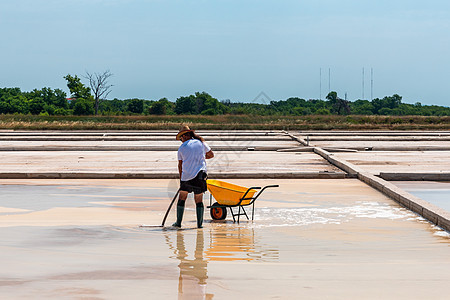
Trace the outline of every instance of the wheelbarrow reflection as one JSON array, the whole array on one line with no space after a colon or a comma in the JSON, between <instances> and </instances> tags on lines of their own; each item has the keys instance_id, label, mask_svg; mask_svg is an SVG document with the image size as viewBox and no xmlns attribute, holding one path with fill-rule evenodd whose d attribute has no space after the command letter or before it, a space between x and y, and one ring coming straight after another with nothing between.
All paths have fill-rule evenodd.
<instances>
[{"instance_id":1,"label":"wheelbarrow reflection","mask_svg":"<svg viewBox=\"0 0 450 300\"><path fill-rule=\"evenodd\" d=\"M211 230L209 247L205 250L205 255L208 260L213 261L273 261L278 259L279 253L278 249L266 245L257 240L254 228L243 228L232 226L221 226L216 230Z\"/></svg>"}]
</instances>

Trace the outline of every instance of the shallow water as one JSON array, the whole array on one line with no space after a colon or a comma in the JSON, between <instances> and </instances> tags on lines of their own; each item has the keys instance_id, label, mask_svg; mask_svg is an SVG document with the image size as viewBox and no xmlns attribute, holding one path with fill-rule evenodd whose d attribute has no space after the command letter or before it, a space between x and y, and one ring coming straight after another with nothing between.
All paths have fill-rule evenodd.
<instances>
[{"instance_id":1,"label":"shallow water","mask_svg":"<svg viewBox=\"0 0 450 300\"><path fill-rule=\"evenodd\" d=\"M410 193L443 209L450 212L450 183L446 182L395 182L396 185Z\"/></svg>"},{"instance_id":2,"label":"shallow water","mask_svg":"<svg viewBox=\"0 0 450 300\"><path fill-rule=\"evenodd\" d=\"M181 231L171 227L161 228L140 228L139 223L159 224L172 196L173 182L165 180L45 180L1 181L0 248L0 299L216 299L253 297L260 299L310 299L347 299L421 299L429 297L438 298L447 292L446 282L450 281L450 238L437 228L392 201L388 198L357 180L276 180L281 188L268 191L257 202L254 222L242 220L240 224L233 223L230 216L226 221L212 221L206 209L204 229L195 229L195 208L192 199L188 199ZM266 185L273 182L268 180L243 180L234 183ZM173 212L166 223L175 221Z\"/></svg>"},{"instance_id":3,"label":"shallow water","mask_svg":"<svg viewBox=\"0 0 450 300\"><path fill-rule=\"evenodd\" d=\"M442 208L449 212L450 212L450 189L448 190L411 190L410 192L414 195L421 198Z\"/></svg>"}]
</instances>

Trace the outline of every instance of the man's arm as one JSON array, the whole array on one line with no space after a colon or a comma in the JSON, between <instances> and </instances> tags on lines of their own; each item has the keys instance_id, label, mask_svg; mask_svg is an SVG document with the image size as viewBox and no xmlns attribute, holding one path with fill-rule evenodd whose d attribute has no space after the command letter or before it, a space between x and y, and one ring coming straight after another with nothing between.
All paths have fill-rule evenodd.
<instances>
[{"instance_id":1,"label":"man's arm","mask_svg":"<svg viewBox=\"0 0 450 300\"><path fill-rule=\"evenodd\" d=\"M214 157L214 154L212 150L208 151L205 155L206 160L207 159L210 159Z\"/></svg>"},{"instance_id":2,"label":"man's arm","mask_svg":"<svg viewBox=\"0 0 450 300\"><path fill-rule=\"evenodd\" d=\"M178 163L178 169L180 178L181 180L182 170L182 160L179 160Z\"/></svg>"}]
</instances>

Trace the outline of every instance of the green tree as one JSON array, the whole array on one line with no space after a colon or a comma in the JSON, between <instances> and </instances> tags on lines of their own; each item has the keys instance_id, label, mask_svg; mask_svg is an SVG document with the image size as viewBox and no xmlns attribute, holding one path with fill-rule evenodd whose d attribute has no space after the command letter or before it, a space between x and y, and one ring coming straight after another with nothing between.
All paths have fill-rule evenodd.
<instances>
[{"instance_id":1,"label":"green tree","mask_svg":"<svg viewBox=\"0 0 450 300\"><path fill-rule=\"evenodd\" d=\"M58 109L57 107L54 111L54 115L63 116L69 115L69 111L66 109L58 107Z\"/></svg>"},{"instance_id":2,"label":"green tree","mask_svg":"<svg viewBox=\"0 0 450 300\"><path fill-rule=\"evenodd\" d=\"M44 102L43 98L39 97L33 97L29 102L29 111L33 114L37 115L45 111L45 107L46 103Z\"/></svg>"},{"instance_id":3,"label":"green tree","mask_svg":"<svg viewBox=\"0 0 450 300\"><path fill-rule=\"evenodd\" d=\"M388 107L392 109L398 108L401 103L401 101L402 97L397 94L395 94L392 96L383 98L386 100L387 106Z\"/></svg>"},{"instance_id":4,"label":"green tree","mask_svg":"<svg viewBox=\"0 0 450 300\"><path fill-rule=\"evenodd\" d=\"M60 107L65 109L68 108L68 103L66 97L66 93L59 89L52 90L52 89L48 87L45 87L41 89L35 89L31 92L25 93L26 97L31 100L35 98L39 98L43 100L43 102L47 105L51 105L55 107Z\"/></svg>"},{"instance_id":5,"label":"green tree","mask_svg":"<svg viewBox=\"0 0 450 300\"><path fill-rule=\"evenodd\" d=\"M0 100L0 114L7 114L11 113L11 107L10 103L4 100Z\"/></svg>"},{"instance_id":6,"label":"green tree","mask_svg":"<svg viewBox=\"0 0 450 300\"><path fill-rule=\"evenodd\" d=\"M167 115L174 114L174 103L170 102L167 98L162 98L150 105L149 108L149 112L150 114L161 115Z\"/></svg>"},{"instance_id":7,"label":"green tree","mask_svg":"<svg viewBox=\"0 0 450 300\"><path fill-rule=\"evenodd\" d=\"M196 112L195 108L196 106L195 96L191 95L186 97L184 96L177 98L175 105L175 110L176 114L195 114Z\"/></svg>"},{"instance_id":8,"label":"green tree","mask_svg":"<svg viewBox=\"0 0 450 300\"><path fill-rule=\"evenodd\" d=\"M69 74L63 77L67 80L67 86L69 89L72 97L78 99L83 98L81 99L86 99L86 100L91 98L91 91L89 87L86 87L81 81L76 74L74 77Z\"/></svg>"},{"instance_id":9,"label":"green tree","mask_svg":"<svg viewBox=\"0 0 450 300\"><path fill-rule=\"evenodd\" d=\"M397 94L392 95L394 96L387 96L381 99L377 98L376 98L371 101L373 108L373 113L376 114L385 114L389 111L386 110L382 110L384 111L380 112L383 108L395 109L399 107L400 106L402 97Z\"/></svg>"},{"instance_id":10,"label":"green tree","mask_svg":"<svg viewBox=\"0 0 450 300\"><path fill-rule=\"evenodd\" d=\"M127 103L127 111L132 113L141 114L143 113L144 109L144 101L140 99L129 99Z\"/></svg>"},{"instance_id":11,"label":"green tree","mask_svg":"<svg viewBox=\"0 0 450 300\"><path fill-rule=\"evenodd\" d=\"M301 107L302 106L297 106L292 109L292 114L295 115L306 115L311 114L311 112L309 108Z\"/></svg>"},{"instance_id":12,"label":"green tree","mask_svg":"<svg viewBox=\"0 0 450 300\"><path fill-rule=\"evenodd\" d=\"M99 110L103 113L107 113L112 114L110 113L118 114L126 111L126 102L122 100L116 98L112 100L105 100L100 102L99 106Z\"/></svg>"},{"instance_id":13,"label":"green tree","mask_svg":"<svg viewBox=\"0 0 450 300\"><path fill-rule=\"evenodd\" d=\"M356 100L355 102L351 103L350 103L352 114L359 115L372 115L373 113L374 108L370 101L366 100Z\"/></svg>"},{"instance_id":14,"label":"green tree","mask_svg":"<svg viewBox=\"0 0 450 300\"><path fill-rule=\"evenodd\" d=\"M149 108L149 112L150 114L159 115L166 115L167 111L167 109L163 102L157 101L156 100Z\"/></svg>"},{"instance_id":15,"label":"green tree","mask_svg":"<svg viewBox=\"0 0 450 300\"><path fill-rule=\"evenodd\" d=\"M86 87L76 75L74 77L69 74L64 77L67 81L67 85L73 98L76 98L70 104L71 108L73 108L73 113L76 115L90 115L94 114L94 107L93 98L89 87Z\"/></svg>"},{"instance_id":16,"label":"green tree","mask_svg":"<svg viewBox=\"0 0 450 300\"><path fill-rule=\"evenodd\" d=\"M199 93L200 92L196 92L194 96L195 104L193 112L195 114L200 114L206 109L209 109L209 107L207 108L205 106L205 102L212 99L212 96L205 92Z\"/></svg>"},{"instance_id":17,"label":"green tree","mask_svg":"<svg viewBox=\"0 0 450 300\"><path fill-rule=\"evenodd\" d=\"M73 113L75 115L93 115L94 113L93 101L82 98L78 99L77 99L74 104Z\"/></svg>"},{"instance_id":18,"label":"green tree","mask_svg":"<svg viewBox=\"0 0 450 300\"><path fill-rule=\"evenodd\" d=\"M205 92L197 92L193 95L190 95L186 97L180 97L176 100L175 107L175 112L178 114L207 114L211 115L222 114L228 111L228 108L224 104L220 102L215 98Z\"/></svg>"},{"instance_id":19,"label":"green tree","mask_svg":"<svg viewBox=\"0 0 450 300\"><path fill-rule=\"evenodd\" d=\"M318 108L320 109L316 110L315 114L322 115L330 115L331 113L328 109L324 108Z\"/></svg>"},{"instance_id":20,"label":"green tree","mask_svg":"<svg viewBox=\"0 0 450 300\"><path fill-rule=\"evenodd\" d=\"M349 101L343 99L338 97L336 92L332 90L326 97L326 99L328 99L329 106L331 107L331 111L340 115L342 111L342 113L349 114L350 112Z\"/></svg>"},{"instance_id":21,"label":"green tree","mask_svg":"<svg viewBox=\"0 0 450 300\"><path fill-rule=\"evenodd\" d=\"M212 115L223 114L227 109L226 107L215 98L211 97L213 96L207 95L210 97L206 97L206 98L203 104L203 110L200 114Z\"/></svg>"},{"instance_id":22,"label":"green tree","mask_svg":"<svg viewBox=\"0 0 450 300\"><path fill-rule=\"evenodd\" d=\"M11 107L11 113L14 113L25 114L29 113L29 107L27 98L23 95L18 95L13 97L11 97L9 102Z\"/></svg>"},{"instance_id":23,"label":"green tree","mask_svg":"<svg viewBox=\"0 0 450 300\"><path fill-rule=\"evenodd\" d=\"M26 114L29 112L28 101L27 97L23 94L19 88L0 88L0 114L8 114L17 113Z\"/></svg>"}]
</instances>

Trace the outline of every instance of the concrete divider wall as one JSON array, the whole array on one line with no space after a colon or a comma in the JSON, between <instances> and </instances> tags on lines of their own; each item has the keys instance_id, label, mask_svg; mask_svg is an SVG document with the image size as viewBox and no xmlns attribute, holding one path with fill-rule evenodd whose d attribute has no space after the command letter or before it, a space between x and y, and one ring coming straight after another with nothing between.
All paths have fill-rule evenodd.
<instances>
[{"instance_id":1,"label":"concrete divider wall","mask_svg":"<svg viewBox=\"0 0 450 300\"><path fill-rule=\"evenodd\" d=\"M380 177L384 179L384 180L393 181L450 181L450 172L428 173L417 172L413 173L396 173L380 172Z\"/></svg>"},{"instance_id":2,"label":"concrete divider wall","mask_svg":"<svg viewBox=\"0 0 450 300\"><path fill-rule=\"evenodd\" d=\"M407 192L388 182L383 179L366 172L358 173L358 178L364 182L378 190L410 210L418 214L434 224L450 232L450 213L430 203Z\"/></svg>"},{"instance_id":3,"label":"concrete divider wall","mask_svg":"<svg viewBox=\"0 0 450 300\"><path fill-rule=\"evenodd\" d=\"M314 148L314 153L318 154L328 161L332 164L339 168L347 173L349 177L357 177L357 174L362 171L360 168L344 160L334 157L334 155L330 153L329 152L317 147Z\"/></svg>"}]
</instances>

